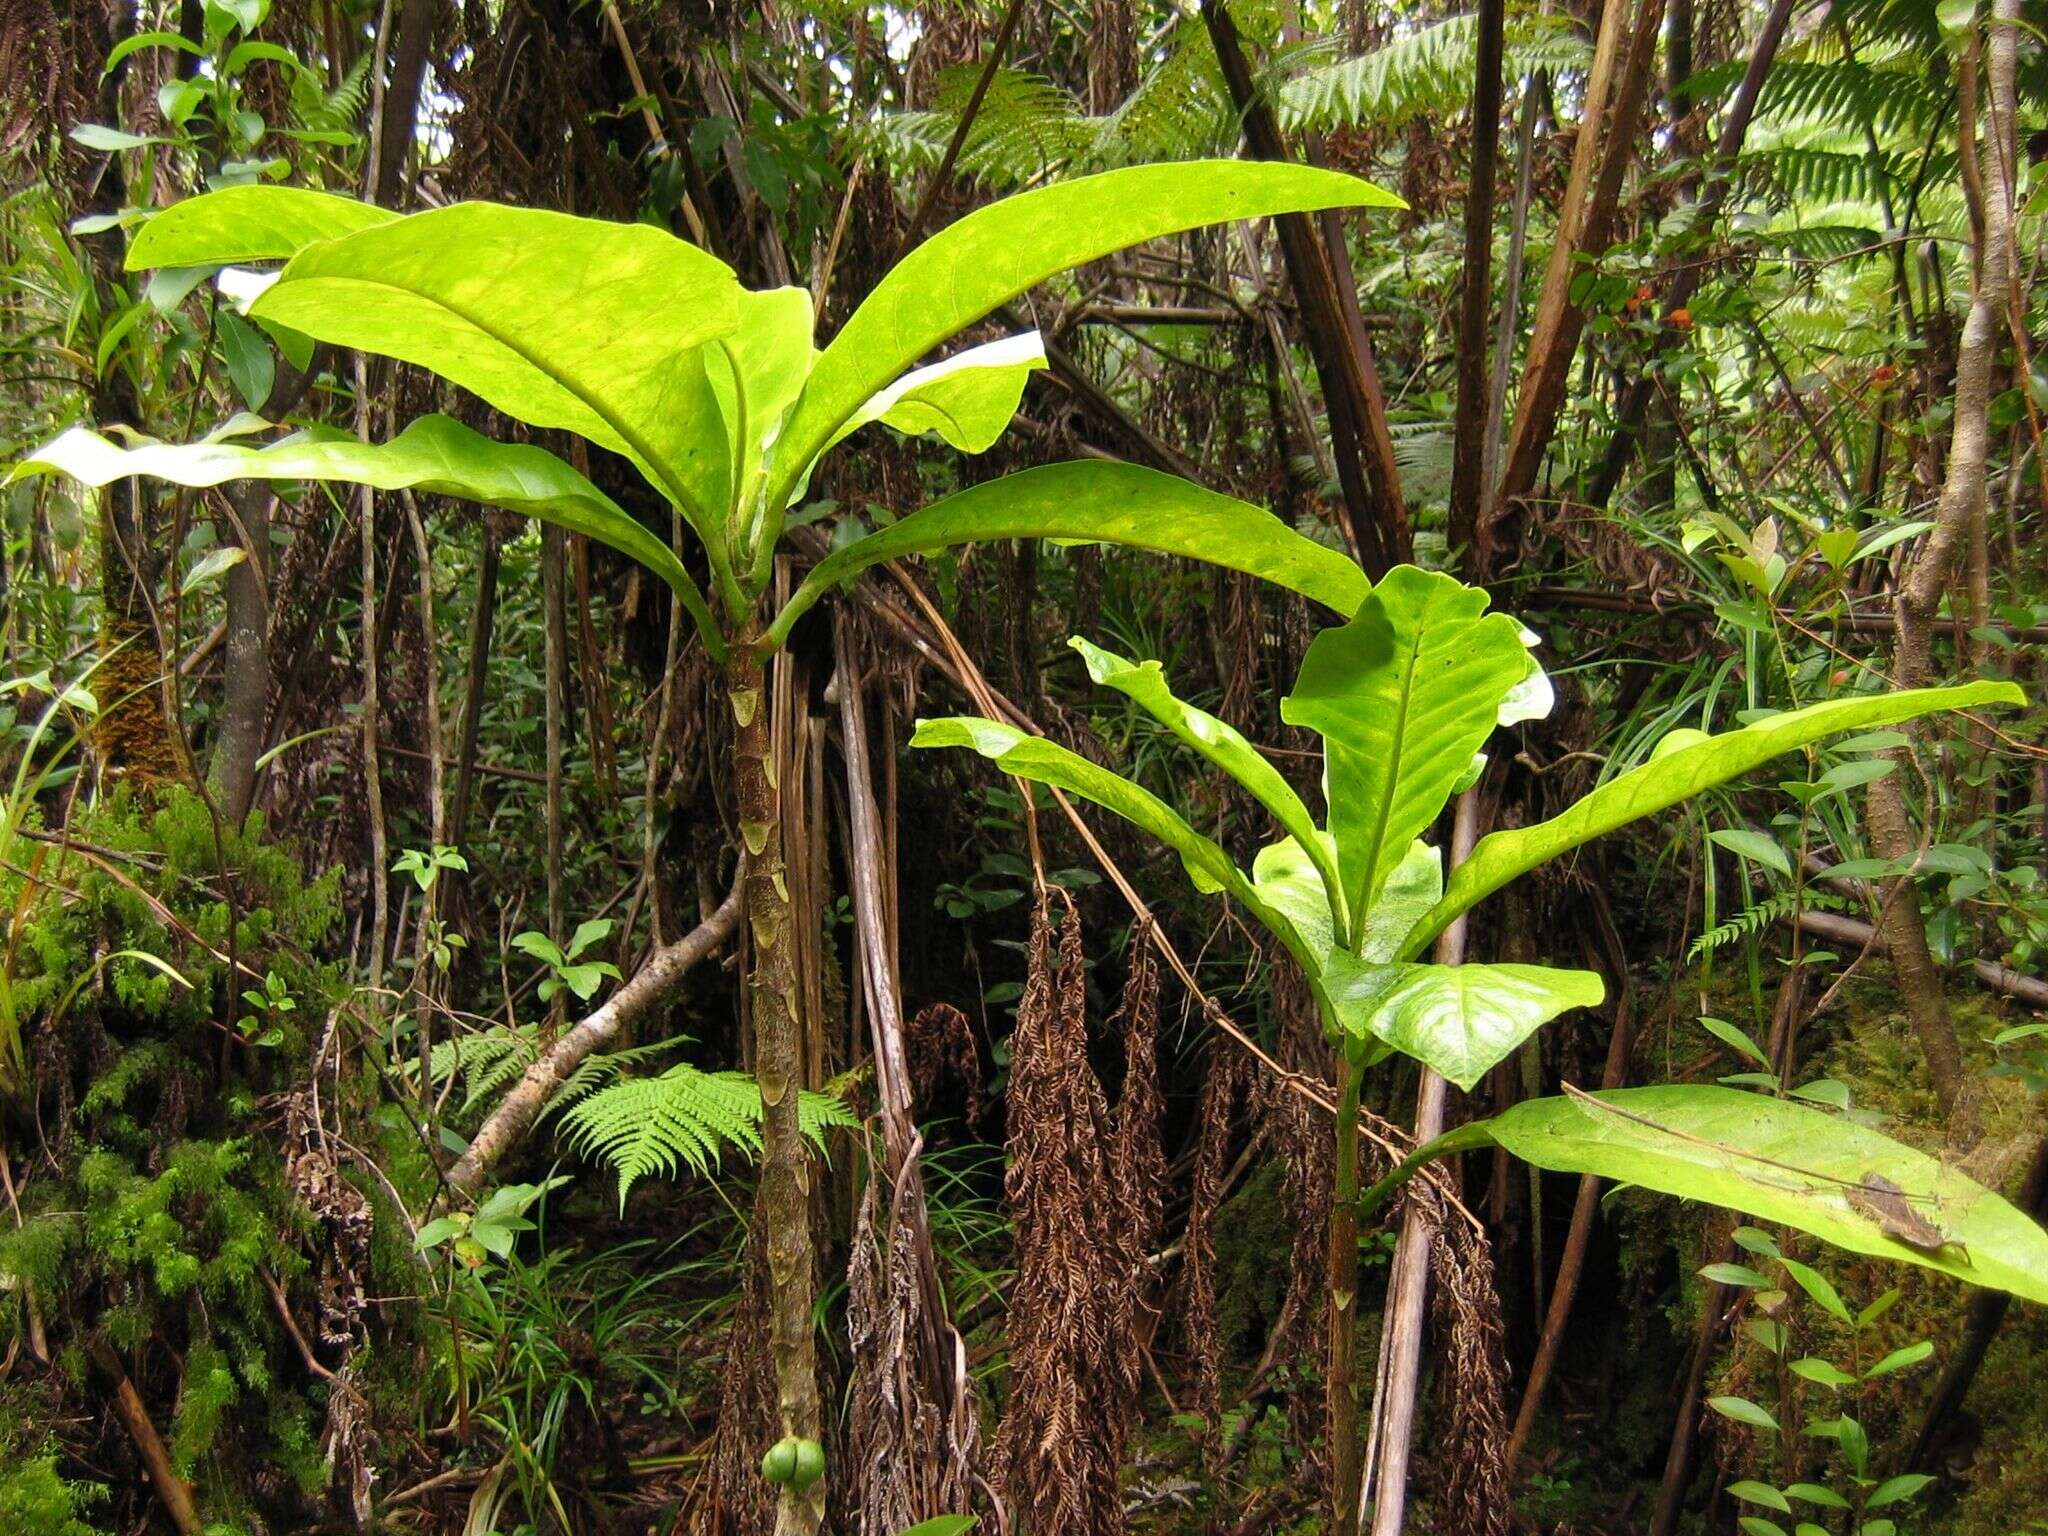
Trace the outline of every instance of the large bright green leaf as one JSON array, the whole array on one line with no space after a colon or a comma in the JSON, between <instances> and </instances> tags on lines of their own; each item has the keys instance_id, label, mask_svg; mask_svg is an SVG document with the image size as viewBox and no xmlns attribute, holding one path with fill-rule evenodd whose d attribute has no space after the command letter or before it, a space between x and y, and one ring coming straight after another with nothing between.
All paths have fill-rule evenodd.
<instances>
[{"instance_id":1,"label":"large bright green leaf","mask_svg":"<svg viewBox=\"0 0 2048 1536\"><path fill-rule=\"evenodd\" d=\"M878 420L906 434L934 433L955 448L968 453L983 453L998 439L1015 414L1030 373L1047 366L1042 339L1035 330L968 349L929 366L910 371L870 398L836 430L830 442L835 443L862 426Z\"/></svg>"},{"instance_id":2,"label":"large bright green leaf","mask_svg":"<svg viewBox=\"0 0 2048 1536\"><path fill-rule=\"evenodd\" d=\"M1303 594L1346 614L1354 612L1370 590L1369 580L1354 561L1295 532L1269 512L1169 475L1129 464L1082 460L1030 469L962 490L838 550L815 566L770 626L769 638L779 644L802 613L842 580L883 561L995 538L1038 538L1097 541L1200 560L1249 573Z\"/></svg>"},{"instance_id":3,"label":"large bright green leaf","mask_svg":"<svg viewBox=\"0 0 2048 1536\"><path fill-rule=\"evenodd\" d=\"M1767 1222L1783 1222L1850 1251L1930 1267L1979 1285L2048 1304L2048 1232L2013 1206L1937 1159L1833 1113L1764 1095L1713 1086L1669 1085L1527 1101L1469 1129L1542 1169L1594 1175L1740 1211ZM1860 1189L1870 1177L1896 1187L1909 1209L1950 1241L1932 1253L1896 1239Z\"/></svg>"},{"instance_id":4,"label":"large bright green leaf","mask_svg":"<svg viewBox=\"0 0 2048 1536\"><path fill-rule=\"evenodd\" d=\"M213 266L254 261L288 260L310 245L396 222L401 216L390 210L352 198L292 187L250 184L187 198L153 215L135 234L126 256L128 269Z\"/></svg>"},{"instance_id":5,"label":"large bright green leaf","mask_svg":"<svg viewBox=\"0 0 2048 1536\"><path fill-rule=\"evenodd\" d=\"M627 457L693 519L709 545L717 534L695 488L704 482L703 456L719 453L723 435L704 430L717 411L699 346L735 330L740 290L732 272L716 259L651 225L613 223L485 203L463 203L424 212L303 249L250 308L250 317L288 326L320 340L425 366L526 423L571 431Z\"/></svg>"},{"instance_id":6,"label":"large bright green leaf","mask_svg":"<svg viewBox=\"0 0 2048 1536\"><path fill-rule=\"evenodd\" d=\"M1607 782L1554 818L1532 827L1496 832L1484 838L1451 876L1443 897L1411 933L1403 951L1411 958L1451 921L1501 886L1572 848L1738 776L1782 754L1842 731L1891 724L1937 711L2000 704L2024 705L2024 695L2016 685L2001 681L1981 681L1950 687L1903 691L1832 700L1770 717L1733 732L1708 737L1688 732L1685 743Z\"/></svg>"},{"instance_id":7,"label":"large bright green leaf","mask_svg":"<svg viewBox=\"0 0 2048 1536\"><path fill-rule=\"evenodd\" d=\"M1065 181L987 205L958 220L911 251L882 279L823 353L778 457L778 483L793 486L845 421L868 400L962 328L1056 273L1151 239L1209 224L1341 206L1401 206L1394 195L1350 176L1297 165L1209 160L1138 166Z\"/></svg>"},{"instance_id":8,"label":"large bright green leaf","mask_svg":"<svg viewBox=\"0 0 2048 1536\"><path fill-rule=\"evenodd\" d=\"M1148 790L1056 744L1001 723L971 716L918 720L909 745L921 748L961 747L975 751L1011 775L1068 791L1119 815L1174 850L1197 889L1209 894L1227 890L1307 962L1304 945L1283 913L1269 905L1218 844L1194 830L1178 813Z\"/></svg>"},{"instance_id":9,"label":"large bright green leaf","mask_svg":"<svg viewBox=\"0 0 2048 1536\"><path fill-rule=\"evenodd\" d=\"M405 488L466 499L550 521L614 547L665 580L696 619L714 654L722 645L698 587L664 541L655 536L566 463L539 447L495 442L443 415L417 419L389 443L367 444L339 431L299 432L264 447L219 440L185 444L146 442L126 448L82 427L74 427L16 465L8 479L61 472L96 488L130 476L143 475L202 488L236 480L337 481L389 490Z\"/></svg>"},{"instance_id":10,"label":"large bright green leaf","mask_svg":"<svg viewBox=\"0 0 2048 1536\"><path fill-rule=\"evenodd\" d=\"M1517 964L1393 964L1361 964L1339 954L1323 976L1324 992L1340 1025L1358 1042L1371 1038L1420 1061L1467 1090L1541 1026L1572 1008L1597 1006L1605 995L1602 979L1593 972Z\"/></svg>"},{"instance_id":11,"label":"large bright green leaf","mask_svg":"<svg viewBox=\"0 0 2048 1536\"><path fill-rule=\"evenodd\" d=\"M1533 666L1516 621L1504 613L1487 613L1488 595L1444 575L1404 565L1388 573L1345 626L1321 632L1308 648L1292 694L1282 704L1283 719L1323 735L1330 830L1336 838L1348 910L1367 912L1388 875L1440 812L1479 746L1495 728L1502 702Z\"/></svg>"},{"instance_id":12,"label":"large bright green leaf","mask_svg":"<svg viewBox=\"0 0 2048 1536\"><path fill-rule=\"evenodd\" d=\"M1096 646L1077 636L1068 643L1084 659L1093 682L1124 693L1186 744L1225 772L1271 814L1289 836L1294 847L1314 865L1328 893L1340 891L1333 851L1304 802L1254 745L1230 724L1175 697L1166 681L1161 663L1155 660L1139 663Z\"/></svg>"}]
</instances>

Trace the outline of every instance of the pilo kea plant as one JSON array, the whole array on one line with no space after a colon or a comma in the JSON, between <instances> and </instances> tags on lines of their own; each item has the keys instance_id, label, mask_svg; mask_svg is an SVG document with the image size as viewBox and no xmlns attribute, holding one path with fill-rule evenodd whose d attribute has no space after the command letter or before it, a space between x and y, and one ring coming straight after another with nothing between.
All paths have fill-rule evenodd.
<instances>
[{"instance_id":1,"label":"pilo kea plant","mask_svg":"<svg viewBox=\"0 0 2048 1536\"><path fill-rule=\"evenodd\" d=\"M1362 1070L1399 1052L1468 1089L1546 1021L1603 998L1597 974L1532 965L1423 963L1419 958L1444 928L1495 889L1601 834L1660 811L1828 734L1895 723L1936 711L2025 702L2017 686L2001 682L1853 695L1770 716L1727 734L1673 731L1647 762L1606 782L1550 821L1485 837L1446 880L1438 849L1422 840L1453 794L1478 779L1485 743L1496 727L1548 713L1551 692L1520 625L1453 577L1408 566L1393 569L1343 624L1311 643L1282 717L1322 736L1326 825L1234 727L1174 697L1157 662L1140 663L1073 639L1095 682L1125 693L1270 812L1284 836L1260 850L1249 873L1148 790L1059 746L986 718L921 720L912 746L971 748L1014 776L1051 784L1108 808L1171 846L1198 889L1234 896L1300 963L1340 1057L1337 1163L1330 1238L1330 1374L1337 1510L1356 1509L1354 1338L1359 1198L1357 1120ZM2048 1235L2003 1200L1925 1155L1822 1110L1727 1088L1674 1086L1531 1100L1423 1148L1362 1202L1368 1207L1428 1158L1490 1141L1545 1169L1593 1173L1795 1225L1839 1246L1931 1267L2038 1299L2048 1299ZM1891 1181L1907 1200L1936 1213L1954 1241L1916 1248L1897 1239L1854 1198L1869 1174Z\"/></svg>"},{"instance_id":2,"label":"pilo kea plant","mask_svg":"<svg viewBox=\"0 0 2048 1536\"><path fill-rule=\"evenodd\" d=\"M988 538L1067 538L1126 544L1213 562L1281 583L1350 614L1368 587L1355 565L1258 509L1145 468L1094 462L1040 467L960 492L849 545L818 565L772 618L761 611L788 512L824 451L869 422L939 436L966 453L984 450L1002 433L1045 350L1031 333L916 366L958 332L1049 276L1140 242L1216 222L1352 206L1399 206L1398 198L1347 175L1299 166L1200 160L1130 168L1053 185L978 209L905 255L820 349L811 294L795 287L749 292L722 262L660 229L468 202L408 215L306 189L227 187L162 210L137 231L127 257L131 268L238 268L222 287L246 302L246 318L303 360L315 341L421 365L529 426L571 432L630 461L694 537L707 575L701 582L671 546L563 460L536 446L491 441L445 416L424 416L382 444L311 425L276 438L261 418L240 415L196 443L168 444L74 428L26 459L14 474L64 472L97 487L140 474L198 487L235 480L332 481L437 492L537 517L618 548L665 580L725 673L754 958L749 982L762 1107L761 1229L774 1282L771 1333L784 1435L819 1439L804 1152L797 1116L800 1058L777 781L771 761L763 665L799 616L843 578L879 561ZM810 1533L824 1511L824 1483L780 1487L776 1531ZM282 270L253 277L241 265L276 262Z\"/></svg>"}]
</instances>

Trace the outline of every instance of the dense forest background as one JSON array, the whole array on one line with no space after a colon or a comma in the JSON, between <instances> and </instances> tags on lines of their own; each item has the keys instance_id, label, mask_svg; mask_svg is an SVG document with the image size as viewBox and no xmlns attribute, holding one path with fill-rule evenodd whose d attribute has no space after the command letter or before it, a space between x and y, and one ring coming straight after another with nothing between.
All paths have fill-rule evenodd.
<instances>
[{"instance_id":1,"label":"dense forest background","mask_svg":"<svg viewBox=\"0 0 2048 1536\"><path fill-rule=\"evenodd\" d=\"M1841 1168L1892 1255L1476 1147L1346 1224L1351 1193L1435 1132L1576 1089L1725 1083L1897 1139L2040 1217L2048 1208L2048 760L2038 707L1939 714L1799 750L1507 885L1457 929L1474 955L1594 972L1597 994L1457 1088L1403 1056L1347 1077L1294 954L1128 823L964 753L909 750L917 718L983 714L1131 778L1249 869L1272 803L1212 767L1067 637L1148 661L1319 805L1322 750L1283 702L1328 611L1249 572L1071 537L917 545L828 586L751 687L735 685L666 582L607 543L435 485L20 475L1 492L0 1533L841 1531L1136 1532L1943 1532L2048 1532L2048 1310L1954 1277L1972 1253L1864 1166ZM620 453L459 389L402 346L356 351L265 321L238 266L130 263L155 212L212 189L294 186L411 212L474 199L661 228L764 288L802 289L822 345L907 252L998 198L1164 161L1279 160L1353 173L1399 201L1215 221L1086 260L972 322L962 344L1038 331L1044 358L1000 433L890 416L819 462L761 569L769 594L938 499L1057 462L1141 466L1247 502L1377 580L1403 564L1456 575L1529 627L1556 706L1506 726L1431 838L1457 861L1487 831L1532 827L1673 744L1828 701L1984 678L2048 687L2047 370L2034 353L2048 315L2048 13L2018 0L1285 0L655 4L636 0L0 0L0 441L11 464L78 423L116 444L246 440L268 421L381 443L427 412L561 456L709 588L718 575ZM546 272L536 322L573 334L600 300L576 261ZM449 268L485 290L501 273L455 242ZM658 333L664 307L603 323Z\"/></svg>"}]
</instances>

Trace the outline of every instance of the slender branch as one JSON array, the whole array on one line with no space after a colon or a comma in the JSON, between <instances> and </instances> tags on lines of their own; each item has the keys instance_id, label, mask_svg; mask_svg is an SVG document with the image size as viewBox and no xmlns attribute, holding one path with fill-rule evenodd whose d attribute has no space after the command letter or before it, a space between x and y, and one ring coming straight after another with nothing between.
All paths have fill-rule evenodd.
<instances>
[{"instance_id":1,"label":"slender branch","mask_svg":"<svg viewBox=\"0 0 2048 1536\"><path fill-rule=\"evenodd\" d=\"M1024 10L1024 0L1012 0L979 76L940 161L930 180L906 230L901 249L906 252L914 248L919 240L937 199L950 177L967 136L980 110Z\"/></svg>"},{"instance_id":2,"label":"slender branch","mask_svg":"<svg viewBox=\"0 0 2048 1536\"><path fill-rule=\"evenodd\" d=\"M475 1196L507 1152L531 1130L555 1091L585 1060L611 1043L626 1025L646 1015L670 993L688 971L719 948L734 932L744 905L744 867L722 905L685 937L653 953L644 965L600 1007L562 1033L497 1106L447 1176L449 1189L464 1196Z\"/></svg>"}]
</instances>

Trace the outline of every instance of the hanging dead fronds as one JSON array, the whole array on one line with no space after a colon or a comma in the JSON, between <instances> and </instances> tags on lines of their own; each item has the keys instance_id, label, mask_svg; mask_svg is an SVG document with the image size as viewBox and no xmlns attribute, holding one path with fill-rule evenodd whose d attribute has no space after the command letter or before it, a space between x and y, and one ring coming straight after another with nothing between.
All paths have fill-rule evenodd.
<instances>
[{"instance_id":1,"label":"hanging dead fronds","mask_svg":"<svg viewBox=\"0 0 2048 1536\"><path fill-rule=\"evenodd\" d=\"M1156 1065L1150 1059L1156 1023L1156 975L1147 952L1135 952L1121 1016L1126 1026L1127 1085L1114 1120L1087 1056L1086 977L1078 915L1064 890L1056 962L1049 893L1042 891L1033 914L1027 977L1013 1040L1005 1198L1014 1228L1017 1269L1010 1310L1011 1393L995 1449L995 1466L1027 1529L1039 1536L1119 1536L1124 1528L1118 1482L1140 1380L1139 1290L1158 1194Z\"/></svg>"},{"instance_id":2,"label":"hanging dead fronds","mask_svg":"<svg viewBox=\"0 0 2048 1536\"><path fill-rule=\"evenodd\" d=\"M1224 1192L1234 1107L1252 1088L1250 1058L1235 1045L1218 1041L1213 1044L1200 1101L1197 1155L1183 1247L1182 1299L1185 1339L1192 1361L1192 1406L1205 1420L1205 1440L1212 1463L1218 1452L1217 1432L1222 1414L1220 1379L1222 1342L1218 1330L1215 1285L1215 1220Z\"/></svg>"},{"instance_id":3,"label":"hanging dead fronds","mask_svg":"<svg viewBox=\"0 0 2048 1536\"><path fill-rule=\"evenodd\" d=\"M879 1177L869 1178L856 1217L848 1279L848 1324L854 1383L848 1419L853 1506L849 1513L855 1536L891 1536L924 1519L969 1511L979 1481L980 1429L961 1339L942 1319L925 1318L917 1272L916 1239L905 1190L899 1188L891 1198L886 1244L876 1230ZM918 1366L917 1333L926 1327L935 1328L950 1354L954 1380L950 1405L936 1401Z\"/></svg>"},{"instance_id":4,"label":"hanging dead fronds","mask_svg":"<svg viewBox=\"0 0 2048 1536\"><path fill-rule=\"evenodd\" d=\"M1430 1465L1436 1470L1432 1499L1437 1528L1480 1536L1508 1536L1512 1526L1508 1460L1509 1423L1505 1402L1506 1370L1502 1334L1502 1311L1495 1287L1491 1248L1483 1232L1444 1209L1433 1186L1419 1179L1411 1182L1412 1197L1431 1201L1439 1207L1430 1224L1431 1304L1441 1346L1440 1392Z\"/></svg>"},{"instance_id":5,"label":"hanging dead fronds","mask_svg":"<svg viewBox=\"0 0 2048 1536\"><path fill-rule=\"evenodd\" d=\"M701 1496L692 1500L688 1529L696 1536L756 1536L773 1528L774 1490L760 1475L759 1457L780 1433L775 1403L775 1383L767 1346L768 1323L767 1265L749 1242L740 1299L731 1321L721 1380L717 1420L704 1473Z\"/></svg>"},{"instance_id":6,"label":"hanging dead fronds","mask_svg":"<svg viewBox=\"0 0 2048 1536\"><path fill-rule=\"evenodd\" d=\"M905 1033L905 1044L913 1090L927 1114L934 1107L938 1088L949 1074L965 1091L964 1117L969 1127L978 1127L986 1106L984 1079L970 1020L959 1008L942 1002L928 1005L911 1019Z\"/></svg>"}]
</instances>

